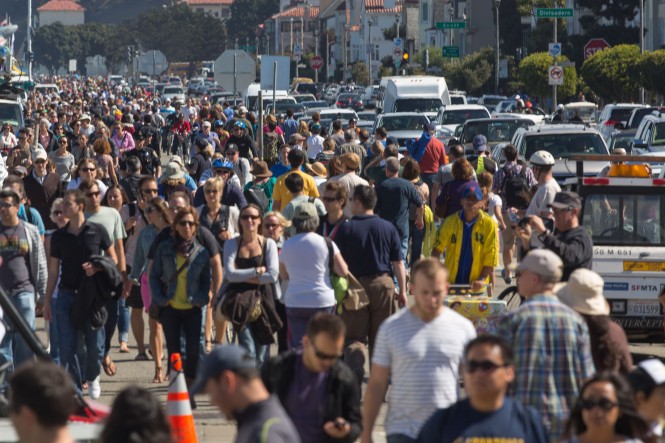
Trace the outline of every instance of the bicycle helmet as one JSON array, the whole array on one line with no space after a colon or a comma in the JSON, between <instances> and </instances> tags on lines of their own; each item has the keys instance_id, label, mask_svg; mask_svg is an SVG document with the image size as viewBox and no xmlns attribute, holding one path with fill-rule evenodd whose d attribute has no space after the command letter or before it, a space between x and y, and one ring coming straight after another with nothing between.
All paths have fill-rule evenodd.
<instances>
[{"instance_id":1,"label":"bicycle helmet","mask_svg":"<svg viewBox=\"0 0 665 443\"><path fill-rule=\"evenodd\" d=\"M234 123L234 127L238 127L244 129L246 128L246 125L241 121L237 121Z\"/></svg>"},{"instance_id":2,"label":"bicycle helmet","mask_svg":"<svg viewBox=\"0 0 665 443\"><path fill-rule=\"evenodd\" d=\"M536 152L530 157L529 161L532 165L543 166L552 166L555 164L555 160L551 153L541 150Z\"/></svg>"},{"instance_id":3,"label":"bicycle helmet","mask_svg":"<svg viewBox=\"0 0 665 443\"><path fill-rule=\"evenodd\" d=\"M220 158L215 160L214 161L212 165L213 168L220 168L232 170L234 169L233 163L225 159Z\"/></svg>"},{"instance_id":4,"label":"bicycle helmet","mask_svg":"<svg viewBox=\"0 0 665 443\"><path fill-rule=\"evenodd\" d=\"M220 127L224 127L224 122L221 120L215 120L213 124L213 127L216 128Z\"/></svg>"}]
</instances>

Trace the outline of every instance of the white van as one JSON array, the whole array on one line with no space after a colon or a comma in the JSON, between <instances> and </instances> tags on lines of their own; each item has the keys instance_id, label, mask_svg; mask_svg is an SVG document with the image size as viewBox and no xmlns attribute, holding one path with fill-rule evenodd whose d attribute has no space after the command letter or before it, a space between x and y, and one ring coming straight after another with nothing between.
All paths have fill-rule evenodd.
<instances>
[{"instance_id":1,"label":"white van","mask_svg":"<svg viewBox=\"0 0 665 443\"><path fill-rule=\"evenodd\" d=\"M382 78L377 96L377 113L412 112L422 112L432 120L434 120L441 106L451 104L448 88L444 77L424 76L395 76Z\"/></svg>"},{"instance_id":2,"label":"white van","mask_svg":"<svg viewBox=\"0 0 665 443\"><path fill-rule=\"evenodd\" d=\"M242 98L245 105L249 111L258 111L258 97L260 89L260 83L256 82L249 85L245 91ZM280 103L280 99L286 99L289 93L285 90L276 90L275 95L276 101ZM273 90L262 90L263 99L272 102L273 94ZM267 105L264 101L264 107ZM291 100L296 103L295 99Z\"/></svg>"}]
</instances>

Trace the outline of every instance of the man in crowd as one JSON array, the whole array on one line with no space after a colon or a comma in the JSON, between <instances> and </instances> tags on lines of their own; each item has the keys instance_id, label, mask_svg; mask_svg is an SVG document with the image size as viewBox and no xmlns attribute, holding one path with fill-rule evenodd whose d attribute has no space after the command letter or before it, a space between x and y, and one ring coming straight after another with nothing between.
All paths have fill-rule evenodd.
<instances>
[{"instance_id":1,"label":"man in crowd","mask_svg":"<svg viewBox=\"0 0 665 443\"><path fill-rule=\"evenodd\" d=\"M79 189L66 191L63 203L63 215L70 220L65 227L55 231L51 239L51 249L48 261L48 279L43 311L45 321L51 321L54 315L58 315L57 330L61 364L69 371L80 390L82 382L78 367L79 363L86 366L85 372L91 398L96 399L101 395L100 378L99 374L104 352L104 328L93 329L89 321L79 327L73 324L71 314L79 286L85 275L92 275L95 271L89 261L92 255L98 255L104 253L117 263L114 245L104 227L86 220L84 212L87 198L86 193ZM86 344L85 360L80 362L76 360L79 348L79 335ZM53 294L58 283L58 294L56 303L52 304Z\"/></svg>"},{"instance_id":2,"label":"man in crowd","mask_svg":"<svg viewBox=\"0 0 665 443\"><path fill-rule=\"evenodd\" d=\"M459 144L450 145L448 154L450 162L440 167L432 181L431 203L430 205L434 213L436 206L436 200L443 185L450 181L454 180L454 177L452 173L452 167L455 161L462 158L465 158L464 151L464 146ZM476 180L475 170L473 180Z\"/></svg>"},{"instance_id":3,"label":"man in crowd","mask_svg":"<svg viewBox=\"0 0 665 443\"><path fill-rule=\"evenodd\" d=\"M133 157L137 157L141 164L141 171L145 174L157 177L161 176L161 162L157 152L150 147L150 134L145 135L141 132L137 132L134 136L135 142L135 149L127 152L125 157L127 160ZM127 168L126 164L122 167Z\"/></svg>"},{"instance_id":4,"label":"man in crowd","mask_svg":"<svg viewBox=\"0 0 665 443\"><path fill-rule=\"evenodd\" d=\"M592 376L595 370L590 348L589 332L585 320L558 299L553 291L556 284L560 282L563 271L563 263L555 253L544 249L536 249L529 252L519 265L517 272L517 285L519 294L527 299L517 309L506 313L500 320L496 332L510 343L515 353L515 370L518 375L510 390L513 399L539 411L552 441L558 441L562 435L569 412L578 398L583 381Z\"/></svg>"},{"instance_id":5,"label":"man in crowd","mask_svg":"<svg viewBox=\"0 0 665 443\"><path fill-rule=\"evenodd\" d=\"M332 132L330 136L335 143L337 149L338 148L345 143L345 139L342 121L339 119L335 119L332 124Z\"/></svg>"},{"instance_id":6,"label":"man in crowd","mask_svg":"<svg viewBox=\"0 0 665 443\"><path fill-rule=\"evenodd\" d=\"M347 153L354 153L358 156L361 161L367 154L365 148L359 144L356 140L356 133L351 129L347 129L344 133L344 143L338 147L335 151L336 155L340 156Z\"/></svg>"},{"instance_id":7,"label":"man in crowd","mask_svg":"<svg viewBox=\"0 0 665 443\"><path fill-rule=\"evenodd\" d=\"M70 415L76 411L77 406L74 387L68 374L61 368L51 362L36 361L24 365L15 372L9 381L10 389L9 408L11 421L18 437L18 441L25 443L41 442L48 443L70 443L75 441L69 430L68 425Z\"/></svg>"},{"instance_id":8,"label":"man in crowd","mask_svg":"<svg viewBox=\"0 0 665 443\"><path fill-rule=\"evenodd\" d=\"M237 145L233 143L227 143L225 150L226 159L233 164L233 170L235 174L239 179L243 190L246 184L252 181L252 177L250 171L250 165L248 159L239 155L239 149Z\"/></svg>"},{"instance_id":9,"label":"man in crowd","mask_svg":"<svg viewBox=\"0 0 665 443\"><path fill-rule=\"evenodd\" d=\"M271 396L262 381L254 359L245 349L235 345L223 345L215 348L203 360L199 367L197 378L191 388L190 395L206 392L210 398L210 402L222 412L226 419L237 421L236 443L268 442L273 443L300 443L300 436L277 397Z\"/></svg>"},{"instance_id":10,"label":"man in crowd","mask_svg":"<svg viewBox=\"0 0 665 443\"><path fill-rule=\"evenodd\" d=\"M293 197L286 187L285 181L288 176L292 174L298 174L303 178L304 186L303 190L304 194L310 197L319 197L319 193L313 177L301 171L301 167L305 159L305 155L303 151L299 149L292 149L288 154L288 159L290 166L290 171L281 175L276 182L273 194L273 210L280 211L286 207Z\"/></svg>"},{"instance_id":11,"label":"man in crowd","mask_svg":"<svg viewBox=\"0 0 665 443\"><path fill-rule=\"evenodd\" d=\"M312 135L306 140L307 152L307 156L310 163L316 162L316 157L319 153L323 151L323 142L325 139L320 135L321 131L321 125L317 123L311 126L311 131Z\"/></svg>"},{"instance_id":12,"label":"man in crowd","mask_svg":"<svg viewBox=\"0 0 665 443\"><path fill-rule=\"evenodd\" d=\"M387 399L388 409L385 421L385 426L388 442L411 443L415 441L422 426L437 409L452 406L458 399L458 369L462 359L464 346L477 335L471 322L453 310L445 307L443 303L448 290L447 271L438 260L429 258L418 262L413 269L411 290L415 303L408 309L403 310L385 321L380 327L372 360L371 372L365 395L361 443L369 443L380 407L384 400L389 384L391 388Z\"/></svg>"},{"instance_id":13,"label":"man in crowd","mask_svg":"<svg viewBox=\"0 0 665 443\"><path fill-rule=\"evenodd\" d=\"M464 354L462 369L465 390L468 397L445 409L440 409L431 416L420 431L417 443L452 443L458 441L517 441L539 443L545 443L549 441L539 415L533 408L522 405L506 396L508 388L515 378L515 369L513 363L513 352L509 344L501 338L493 335L484 335L476 338L467 344Z\"/></svg>"},{"instance_id":14,"label":"man in crowd","mask_svg":"<svg viewBox=\"0 0 665 443\"><path fill-rule=\"evenodd\" d=\"M497 165L495 161L490 158L489 149L487 145L487 139L483 134L479 134L474 137L472 142L475 153L475 156L470 161L477 175L487 171L493 175L497 169Z\"/></svg>"},{"instance_id":15,"label":"man in crowd","mask_svg":"<svg viewBox=\"0 0 665 443\"><path fill-rule=\"evenodd\" d=\"M236 121L231 128L231 134L227 142L226 146L233 144L237 146L240 157L247 159L248 161L258 157L256 149L256 144L253 138L245 132L246 125L241 121Z\"/></svg>"},{"instance_id":16,"label":"man in crowd","mask_svg":"<svg viewBox=\"0 0 665 443\"><path fill-rule=\"evenodd\" d=\"M420 166L422 179L431 189L434 178L440 167L448 163L444 145L435 136L436 128L431 122L424 125L423 132L420 138L407 144L407 151L410 157L414 158Z\"/></svg>"},{"instance_id":17,"label":"man in crowd","mask_svg":"<svg viewBox=\"0 0 665 443\"><path fill-rule=\"evenodd\" d=\"M62 195L61 190L60 175L54 172L48 172L46 167L47 159L47 153L43 150L39 149L32 152L33 164L32 172L23 178L25 192L32 208L34 208L39 212L46 229L54 229L55 225L50 218L50 212L53 201Z\"/></svg>"},{"instance_id":18,"label":"man in crowd","mask_svg":"<svg viewBox=\"0 0 665 443\"><path fill-rule=\"evenodd\" d=\"M361 427L360 404L360 397L355 377L350 368L338 359L344 348L345 324L338 316L318 312L308 323L307 332L302 341L303 347L302 352L290 351L272 359L262 366L263 381L269 392L277 395L299 433L303 443L316 443L341 440L355 441L359 435Z\"/></svg>"},{"instance_id":19,"label":"man in crowd","mask_svg":"<svg viewBox=\"0 0 665 443\"><path fill-rule=\"evenodd\" d=\"M281 127L284 134L284 139L288 141L293 134L297 133L298 127L298 122L293 118L294 112L290 107L286 112L286 118L282 124Z\"/></svg>"},{"instance_id":20,"label":"man in crowd","mask_svg":"<svg viewBox=\"0 0 665 443\"><path fill-rule=\"evenodd\" d=\"M369 186L369 183L364 179L357 175L357 172L360 166L361 158L359 155L353 152L348 152L340 156L340 159L345 169L345 173L331 178L327 182L337 182L347 190L347 195L351 196L356 186L362 185ZM350 200L345 206L344 213L347 218L352 216Z\"/></svg>"},{"instance_id":21,"label":"man in crowd","mask_svg":"<svg viewBox=\"0 0 665 443\"><path fill-rule=\"evenodd\" d=\"M127 167L127 175L119 181L119 185L124 189L127 195L129 202L136 202L139 198L138 183L142 176L141 171L141 162L137 156L132 156L127 159L126 165Z\"/></svg>"},{"instance_id":22,"label":"man in crowd","mask_svg":"<svg viewBox=\"0 0 665 443\"><path fill-rule=\"evenodd\" d=\"M0 268L0 283L9 296L15 307L31 329L35 329L35 307L36 299L43 299L46 291L47 271L47 262L41 237L36 227L19 219L18 214L20 202L20 196L11 188L0 189L0 256L2 260ZM32 351L6 316L4 320L7 327L5 334L0 343L0 355L5 363L10 363L9 372L15 367L34 357ZM2 391L6 387L3 382Z\"/></svg>"},{"instance_id":23,"label":"man in crowd","mask_svg":"<svg viewBox=\"0 0 665 443\"><path fill-rule=\"evenodd\" d=\"M522 245L527 245L526 250L528 250L528 240L532 237L532 233L536 234L539 241L543 243L544 248L552 251L563 260L564 265L562 281L567 281L573 271L580 268L591 269L593 256L593 242L585 227L579 225L579 215L582 205L581 197L574 192L563 191L556 194L553 202L547 206L553 210L555 232L550 231L546 226L541 218L536 215L529 216L524 227L516 227L516 233L522 240Z\"/></svg>"},{"instance_id":24,"label":"man in crowd","mask_svg":"<svg viewBox=\"0 0 665 443\"><path fill-rule=\"evenodd\" d=\"M400 306L406 306L406 274L401 252L401 244L396 227L374 214L373 209L376 204L376 193L368 186L360 185L355 187L351 201L353 218L340 226L335 237L335 241L351 272L359 281L367 293L369 300L369 305L357 311L344 311L342 315L347 327L347 346L345 350L345 361L354 369L360 384L364 378L365 346L369 345L370 354L374 352L376 335L382 322L395 312L395 284L393 280L393 272L396 277L399 288L397 299Z\"/></svg>"},{"instance_id":25,"label":"man in crowd","mask_svg":"<svg viewBox=\"0 0 665 443\"><path fill-rule=\"evenodd\" d=\"M288 160L288 155L291 150L290 144L285 144L280 146L278 151L279 157L279 161L270 168L270 170L275 178L279 178L283 174L290 171L290 166Z\"/></svg>"},{"instance_id":26,"label":"man in crowd","mask_svg":"<svg viewBox=\"0 0 665 443\"><path fill-rule=\"evenodd\" d=\"M554 157L549 152L540 150L534 153L529 160L532 167L533 172L538 184L538 188L533 196L527 209L525 216L531 216L535 215L543 219L548 221L548 228L552 229L553 217L553 211L548 205L553 201L556 194L562 190L552 175L552 168L555 163ZM522 248L542 247L542 242L540 242L535 234L533 234L529 244L523 244Z\"/></svg>"},{"instance_id":27,"label":"man in crowd","mask_svg":"<svg viewBox=\"0 0 665 443\"><path fill-rule=\"evenodd\" d=\"M460 189L459 193L462 198L462 210L446 218L442 227L439 231L432 253L432 257L438 257L445 252L445 264L450 273L450 284L470 284L472 292L480 292L485 288L493 271L494 267L498 265L498 254L497 227L496 222L486 213L481 209L485 203L483 197L483 193L478 183L473 180L464 184Z\"/></svg>"},{"instance_id":28,"label":"man in crowd","mask_svg":"<svg viewBox=\"0 0 665 443\"><path fill-rule=\"evenodd\" d=\"M217 134L211 131L212 124L206 120L201 123L201 131L196 135L196 139L200 139L204 140L207 144L211 144L213 147L213 149L216 153L220 148L220 141ZM192 156L193 156L194 152L191 152Z\"/></svg>"}]
</instances>

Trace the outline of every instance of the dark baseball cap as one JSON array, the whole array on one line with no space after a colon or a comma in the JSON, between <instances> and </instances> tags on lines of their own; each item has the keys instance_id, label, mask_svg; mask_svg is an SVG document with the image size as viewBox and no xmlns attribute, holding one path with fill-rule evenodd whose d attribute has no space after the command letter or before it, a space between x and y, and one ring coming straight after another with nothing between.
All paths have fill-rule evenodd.
<instances>
[{"instance_id":1,"label":"dark baseball cap","mask_svg":"<svg viewBox=\"0 0 665 443\"><path fill-rule=\"evenodd\" d=\"M245 349L237 345L222 345L214 348L203 360L199 365L197 376L190 390L190 395L195 395L201 392L209 379L217 377L224 371L236 371L240 369L256 369L256 361Z\"/></svg>"},{"instance_id":2,"label":"dark baseball cap","mask_svg":"<svg viewBox=\"0 0 665 443\"><path fill-rule=\"evenodd\" d=\"M580 197L577 193L569 191L563 191L557 193L552 203L546 205L551 208L560 209L567 209L574 208L581 209L582 206L582 202Z\"/></svg>"},{"instance_id":3,"label":"dark baseball cap","mask_svg":"<svg viewBox=\"0 0 665 443\"><path fill-rule=\"evenodd\" d=\"M426 131L430 132L434 132L436 129L434 124L430 123L426 123L423 129Z\"/></svg>"},{"instance_id":4,"label":"dark baseball cap","mask_svg":"<svg viewBox=\"0 0 665 443\"><path fill-rule=\"evenodd\" d=\"M474 181L468 181L462 185L459 189L459 194L463 200L464 199L472 196L479 201L483 199L483 192L478 182Z\"/></svg>"}]
</instances>

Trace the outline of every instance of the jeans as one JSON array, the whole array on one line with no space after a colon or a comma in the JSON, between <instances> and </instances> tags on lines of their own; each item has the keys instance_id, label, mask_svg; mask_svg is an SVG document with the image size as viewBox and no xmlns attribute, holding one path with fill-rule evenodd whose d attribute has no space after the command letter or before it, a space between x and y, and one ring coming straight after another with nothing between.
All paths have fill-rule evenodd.
<instances>
[{"instance_id":1,"label":"jeans","mask_svg":"<svg viewBox=\"0 0 665 443\"><path fill-rule=\"evenodd\" d=\"M412 269L415 264L421 257L425 231L424 232L424 228L420 230L416 228L414 222L409 222L409 237L411 241L411 252L410 256L409 265Z\"/></svg>"},{"instance_id":2,"label":"jeans","mask_svg":"<svg viewBox=\"0 0 665 443\"><path fill-rule=\"evenodd\" d=\"M318 308L291 308L287 306L286 311L288 323L288 339L290 349L295 349L301 347L302 339L306 333L307 324L314 315L319 312L325 312L330 314L334 314L334 306Z\"/></svg>"},{"instance_id":3,"label":"jeans","mask_svg":"<svg viewBox=\"0 0 665 443\"><path fill-rule=\"evenodd\" d=\"M253 324L249 323L238 334L238 341L239 345L246 349L250 356L252 356L256 361L257 368L261 368L267 356L269 348L267 345L261 345L256 342L253 331Z\"/></svg>"},{"instance_id":4,"label":"jeans","mask_svg":"<svg viewBox=\"0 0 665 443\"><path fill-rule=\"evenodd\" d=\"M7 330L5 335L0 343L0 356L2 363L7 362L11 364L7 371L7 375L11 374L15 367L28 360L34 358L34 354L23 338L13 326L9 319L5 315L5 320ZM35 327L35 294L32 292L21 292L9 297L30 328L34 331ZM6 387L6 381L0 390L4 391Z\"/></svg>"},{"instance_id":5,"label":"jeans","mask_svg":"<svg viewBox=\"0 0 665 443\"><path fill-rule=\"evenodd\" d=\"M80 363L85 366L86 381L93 381L99 376L104 350L104 328L93 330L88 320L84 325L74 325L71 320L71 309L75 300L75 291L60 289L55 306L55 314L58 318L57 327L60 352L60 364L68 370L74 379L79 389L81 389L81 379L76 356L78 348L78 338L82 335L86 347L85 358Z\"/></svg>"},{"instance_id":6,"label":"jeans","mask_svg":"<svg viewBox=\"0 0 665 443\"><path fill-rule=\"evenodd\" d=\"M415 443L417 439L414 439L402 434L392 434L387 436L387 443Z\"/></svg>"},{"instance_id":7,"label":"jeans","mask_svg":"<svg viewBox=\"0 0 665 443\"><path fill-rule=\"evenodd\" d=\"M119 336L118 339L119 343L127 343L129 338L130 318L130 310L129 305L126 304L126 300L124 298L120 298L118 304L118 319L117 323Z\"/></svg>"},{"instance_id":8,"label":"jeans","mask_svg":"<svg viewBox=\"0 0 665 443\"><path fill-rule=\"evenodd\" d=\"M195 378L199 360L200 352L200 346L202 314L202 309L199 307L194 307L190 309L178 310L168 306L160 309L160 317L167 346L168 360L170 363L170 356L175 353L180 353L180 343L181 329L184 333L185 337L185 345L184 372L186 378Z\"/></svg>"},{"instance_id":9,"label":"jeans","mask_svg":"<svg viewBox=\"0 0 665 443\"><path fill-rule=\"evenodd\" d=\"M57 330L57 319L56 315L52 315L51 321L49 323L49 329L50 351L50 355L54 363L60 365L59 348L59 340ZM53 306L55 306L55 298L53 301Z\"/></svg>"},{"instance_id":10,"label":"jeans","mask_svg":"<svg viewBox=\"0 0 665 443\"><path fill-rule=\"evenodd\" d=\"M108 317L106 322L104 326L105 336L103 352L104 358L108 355L111 349L111 341L118 323L118 318L119 304L118 299L111 298L107 301L106 308L108 313Z\"/></svg>"},{"instance_id":11,"label":"jeans","mask_svg":"<svg viewBox=\"0 0 665 443\"><path fill-rule=\"evenodd\" d=\"M420 177L423 182L427 184L429 189L431 190L436 173L422 173L421 171Z\"/></svg>"}]
</instances>

